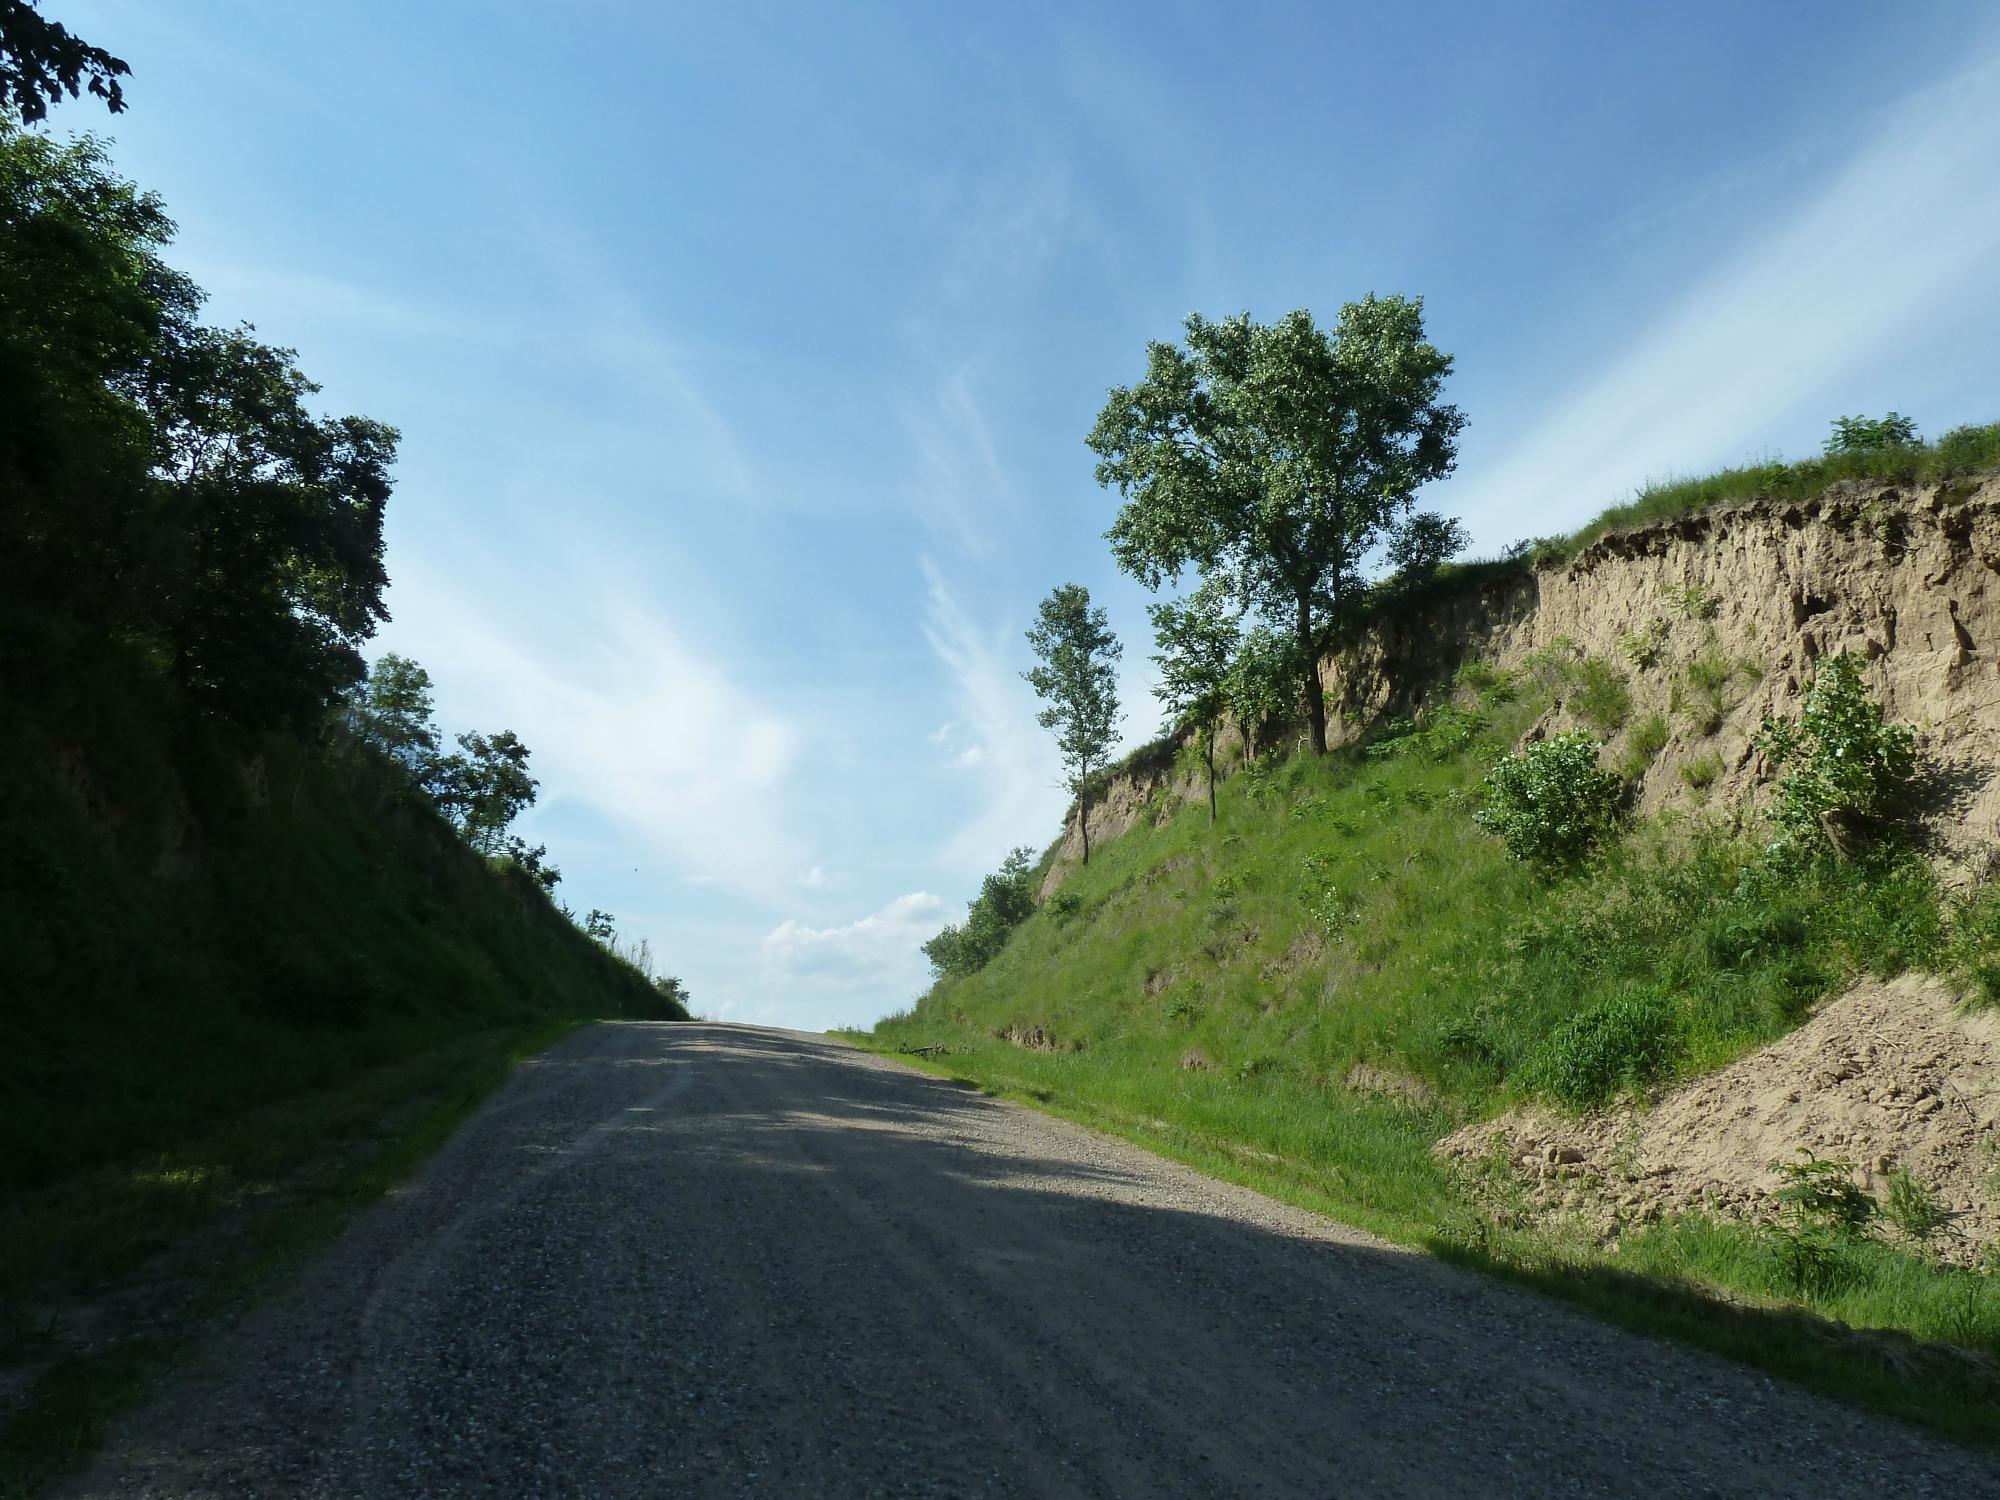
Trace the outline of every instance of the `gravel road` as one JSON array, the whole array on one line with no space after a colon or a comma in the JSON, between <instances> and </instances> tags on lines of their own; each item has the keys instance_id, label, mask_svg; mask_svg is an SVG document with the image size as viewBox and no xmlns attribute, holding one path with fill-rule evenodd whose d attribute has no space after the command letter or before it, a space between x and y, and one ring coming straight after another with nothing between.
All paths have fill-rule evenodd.
<instances>
[{"instance_id":1,"label":"gravel road","mask_svg":"<svg viewBox=\"0 0 2000 1500\"><path fill-rule=\"evenodd\" d=\"M402 1189L363 1215L292 1283L227 1332L163 1399L128 1422L70 1493L97 1496L1480 1496L2000 1496L1991 1462L1700 1354L1630 1336L1547 1301L1381 1243L1114 1142L814 1036L727 1025L619 1023L585 1029L525 1067Z\"/></svg>"}]
</instances>

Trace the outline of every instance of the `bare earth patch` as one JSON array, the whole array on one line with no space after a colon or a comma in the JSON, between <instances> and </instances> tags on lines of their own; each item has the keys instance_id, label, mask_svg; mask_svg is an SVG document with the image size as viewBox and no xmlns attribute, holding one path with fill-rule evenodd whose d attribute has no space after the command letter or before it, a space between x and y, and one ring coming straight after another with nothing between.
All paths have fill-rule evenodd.
<instances>
[{"instance_id":1,"label":"bare earth patch","mask_svg":"<svg viewBox=\"0 0 2000 1500\"><path fill-rule=\"evenodd\" d=\"M1964 1265L2000 1239L2000 1029L2000 1015L1964 1012L1949 991L1927 976L1906 976L1890 982L1863 981L1826 1005L1802 1028L1757 1053L1666 1095L1647 1111L1628 1106L1578 1118L1531 1106L1462 1129L1438 1144L1440 1154L1468 1162L1502 1156L1542 1210L1577 1216L1607 1236L1671 1212L1698 1208L1752 1219L1772 1216L1775 1160L1796 1159L1801 1149L1854 1162L1856 1182L1881 1196L1890 1170L1901 1167L1923 1183L1956 1218L1934 1247L1943 1258Z\"/></svg>"}]
</instances>

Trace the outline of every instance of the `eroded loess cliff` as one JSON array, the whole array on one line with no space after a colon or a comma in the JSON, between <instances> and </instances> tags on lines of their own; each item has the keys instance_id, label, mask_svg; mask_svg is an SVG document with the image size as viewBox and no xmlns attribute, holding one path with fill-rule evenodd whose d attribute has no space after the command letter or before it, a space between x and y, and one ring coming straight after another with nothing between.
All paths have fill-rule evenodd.
<instances>
[{"instance_id":1,"label":"eroded loess cliff","mask_svg":"<svg viewBox=\"0 0 2000 1500\"><path fill-rule=\"evenodd\" d=\"M1438 591L1428 602L1386 615L1355 645L1321 662L1335 737L1352 741L1386 719L1412 712L1462 665L1535 675L1555 693L1556 705L1529 737L1579 725L1607 739L1609 760L1633 776L1641 809L1692 803L1730 812L1757 805L1770 771L1751 741L1765 713L1794 713L1817 660L1847 650L1865 657L1870 687L1892 718L1916 725L1926 771L1925 825L1936 851L1958 862L1980 861L2000 839L2000 472L1927 486L1848 483L1805 502L1747 501L1603 536L1567 560ZM1113 779L1090 817L1093 842L1109 841L1174 800L1200 797L1202 784L1170 755L1157 752ZM1053 890L1081 854L1073 813L1046 879ZM1241 764L1234 728L1224 731L1224 771Z\"/></svg>"}]
</instances>

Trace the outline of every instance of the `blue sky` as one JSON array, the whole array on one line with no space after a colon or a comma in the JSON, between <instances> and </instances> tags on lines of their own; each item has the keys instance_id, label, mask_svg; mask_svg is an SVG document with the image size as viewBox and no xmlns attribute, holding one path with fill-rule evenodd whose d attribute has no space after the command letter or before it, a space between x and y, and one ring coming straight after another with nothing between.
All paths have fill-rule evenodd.
<instances>
[{"instance_id":1,"label":"blue sky","mask_svg":"<svg viewBox=\"0 0 2000 1500\"><path fill-rule=\"evenodd\" d=\"M405 434L389 529L393 622L379 642L429 667L447 730L514 728L533 749L543 797L523 831L550 846L572 906L606 908L689 983L704 1014L816 1028L901 1009L924 982L917 947L1014 843L1045 844L1067 801L1020 672L1034 604L1057 581L1089 584L1126 637L1127 736L1153 734L1142 591L1116 575L1100 538L1113 513L1081 441L1103 399L1188 312L1320 315L1369 290L1423 295L1432 337L1459 361L1448 393L1469 414L1459 473L1423 498L1466 519L1481 550L1576 523L1651 477L1816 447L1832 414L1900 409L1931 433L2000 413L2000 23L1985 4L1005 5L338 4L47 0L44 10L133 64L126 116L70 104L53 123L111 133L122 169L163 195L182 229L175 260L213 293L209 313L296 348L330 408L388 419Z\"/></svg>"}]
</instances>

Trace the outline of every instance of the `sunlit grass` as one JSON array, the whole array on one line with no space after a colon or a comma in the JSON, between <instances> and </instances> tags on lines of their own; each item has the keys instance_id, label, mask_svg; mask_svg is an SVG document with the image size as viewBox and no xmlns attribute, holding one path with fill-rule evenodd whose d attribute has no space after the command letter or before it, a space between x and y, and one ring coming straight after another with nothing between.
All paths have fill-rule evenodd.
<instances>
[{"instance_id":1,"label":"sunlit grass","mask_svg":"<svg viewBox=\"0 0 2000 1500\"><path fill-rule=\"evenodd\" d=\"M1440 756L1423 736L1258 767L1224 782L1216 826L1194 805L1103 845L1065 881L1063 910L1044 905L981 972L943 985L867 1038L882 1050L933 1049L921 1062L1392 1236L1515 1273L1645 1326L1675 1332L1968 1437L2000 1437L1990 1370L1954 1356L1923 1365L1943 1386L1903 1395L1881 1348L1826 1336L1836 1321L2000 1357L2000 1290L1995 1278L1941 1268L1887 1244L1856 1245L1839 1285L1805 1296L1778 1280L1768 1242L1752 1229L1693 1220L1627 1237L1614 1251L1566 1244L1554 1258L1544 1231L1496 1226L1431 1149L1450 1130L1533 1096L1566 1108L1708 1072L1783 1034L1852 976L1955 962L1946 906L1926 865L1893 857L1772 876L1756 839L1685 817L1644 824L1579 872L1554 880L1508 858L1469 818L1483 770L1545 706L1530 686L1486 680L1475 743ZM1781 1318L1723 1320L1711 1338L1693 1309L1704 1303L1791 1311ZM1028 1050L999 1037L1006 1026L1041 1028L1055 1050ZM1345 1086L1359 1066L1395 1082L1395 1093ZM1617 1026L1647 1031L1623 1052Z\"/></svg>"}]
</instances>

